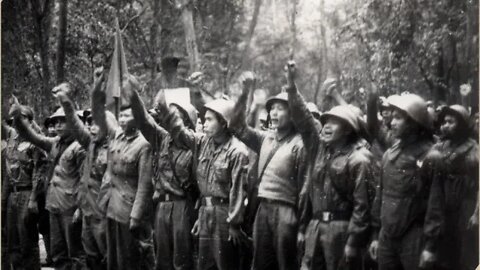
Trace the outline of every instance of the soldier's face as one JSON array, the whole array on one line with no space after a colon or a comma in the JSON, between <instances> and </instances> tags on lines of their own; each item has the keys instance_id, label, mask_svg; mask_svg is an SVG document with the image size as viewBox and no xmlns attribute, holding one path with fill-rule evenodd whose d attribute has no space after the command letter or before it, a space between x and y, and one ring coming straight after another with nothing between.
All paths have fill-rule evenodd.
<instances>
[{"instance_id":1,"label":"soldier's face","mask_svg":"<svg viewBox=\"0 0 480 270\"><path fill-rule=\"evenodd\" d=\"M134 119L133 114L131 109L130 108L128 109L122 110L119 115L119 124L122 129L124 132L128 130L134 129L135 127Z\"/></svg>"},{"instance_id":2,"label":"soldier's face","mask_svg":"<svg viewBox=\"0 0 480 270\"><path fill-rule=\"evenodd\" d=\"M326 121L321 133L323 141L327 144L331 144L339 141L344 138L352 132L350 126L340 119L335 117L329 117Z\"/></svg>"},{"instance_id":3,"label":"soldier's face","mask_svg":"<svg viewBox=\"0 0 480 270\"><path fill-rule=\"evenodd\" d=\"M98 134L100 130L99 126L90 120L91 121L86 121L86 125L94 141L98 140Z\"/></svg>"},{"instance_id":4,"label":"soldier's face","mask_svg":"<svg viewBox=\"0 0 480 270\"><path fill-rule=\"evenodd\" d=\"M58 118L55 122L55 131L58 136L63 137L67 135L66 123L64 118Z\"/></svg>"},{"instance_id":5,"label":"soldier's face","mask_svg":"<svg viewBox=\"0 0 480 270\"><path fill-rule=\"evenodd\" d=\"M394 109L392 113L391 129L393 137L399 138L404 137L409 132L411 123L409 120L408 116L403 112L396 109Z\"/></svg>"},{"instance_id":6,"label":"soldier's face","mask_svg":"<svg viewBox=\"0 0 480 270\"><path fill-rule=\"evenodd\" d=\"M213 112L209 110L207 110L205 114L205 118L204 129L205 134L210 137L214 137L222 133L224 133L223 132L225 128L224 123L223 123L218 119L216 114Z\"/></svg>"},{"instance_id":7,"label":"soldier's face","mask_svg":"<svg viewBox=\"0 0 480 270\"><path fill-rule=\"evenodd\" d=\"M49 125L47 130L49 138L50 137L55 137L57 134L56 130L55 125Z\"/></svg>"},{"instance_id":8,"label":"soldier's face","mask_svg":"<svg viewBox=\"0 0 480 270\"><path fill-rule=\"evenodd\" d=\"M270 111L271 127L271 128L276 129L284 129L290 126L291 122L290 117L288 105L283 102L277 102L273 103Z\"/></svg>"},{"instance_id":9,"label":"soldier's face","mask_svg":"<svg viewBox=\"0 0 480 270\"><path fill-rule=\"evenodd\" d=\"M452 138L457 132L459 124L457 118L451 115L446 114L445 116L441 126L441 131L442 135L446 138Z\"/></svg>"}]
</instances>

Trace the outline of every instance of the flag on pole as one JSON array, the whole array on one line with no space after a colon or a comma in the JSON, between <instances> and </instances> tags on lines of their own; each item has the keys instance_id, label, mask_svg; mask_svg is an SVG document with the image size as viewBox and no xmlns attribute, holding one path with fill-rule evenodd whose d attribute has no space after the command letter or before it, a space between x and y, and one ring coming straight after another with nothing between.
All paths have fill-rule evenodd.
<instances>
[{"instance_id":1,"label":"flag on pole","mask_svg":"<svg viewBox=\"0 0 480 270\"><path fill-rule=\"evenodd\" d=\"M124 51L120 28L119 25L118 18L115 19L116 27L114 49L106 87L106 103L107 109L111 110L116 116L118 119L118 114L120 106L128 105L129 101L127 100L125 95L122 94L122 79L124 74L128 74L128 70Z\"/></svg>"}]
</instances>

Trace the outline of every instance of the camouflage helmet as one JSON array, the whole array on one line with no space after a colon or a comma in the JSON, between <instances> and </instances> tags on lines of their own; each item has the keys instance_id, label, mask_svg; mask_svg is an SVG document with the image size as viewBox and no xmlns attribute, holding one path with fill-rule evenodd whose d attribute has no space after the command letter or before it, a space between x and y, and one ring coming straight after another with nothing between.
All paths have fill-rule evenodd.
<instances>
[{"instance_id":1,"label":"camouflage helmet","mask_svg":"<svg viewBox=\"0 0 480 270\"><path fill-rule=\"evenodd\" d=\"M360 125L360 121L361 115L357 112L361 110L359 108L357 111L353 105L340 105L334 107L330 110L321 115L320 118L322 125L326 125L325 124L328 118L333 116L334 117L341 119L348 123L357 134L359 133L361 128Z\"/></svg>"},{"instance_id":2,"label":"camouflage helmet","mask_svg":"<svg viewBox=\"0 0 480 270\"><path fill-rule=\"evenodd\" d=\"M406 94L399 96L391 96L388 101L390 105L394 108L399 110L405 113L412 119L421 126L429 130L433 130L433 120L430 115L427 109L427 104L424 99L417 95L413 94Z\"/></svg>"},{"instance_id":3,"label":"camouflage helmet","mask_svg":"<svg viewBox=\"0 0 480 270\"><path fill-rule=\"evenodd\" d=\"M456 104L455 105L447 106L443 107L439 115L439 120L443 120L444 118L447 114L452 115L453 115L462 122L463 122L464 125L468 126L470 115L469 111L463 106Z\"/></svg>"},{"instance_id":4,"label":"camouflage helmet","mask_svg":"<svg viewBox=\"0 0 480 270\"><path fill-rule=\"evenodd\" d=\"M288 107L288 93L284 92L282 92L270 98L269 98L266 103L266 109L269 113L274 102L280 102L285 103Z\"/></svg>"},{"instance_id":5,"label":"camouflage helmet","mask_svg":"<svg viewBox=\"0 0 480 270\"><path fill-rule=\"evenodd\" d=\"M189 123L191 126L191 128L195 128L197 121L197 116L198 112L195 107L191 104L189 103L173 102L169 104L172 105L176 107L184 114L188 116Z\"/></svg>"},{"instance_id":6,"label":"camouflage helmet","mask_svg":"<svg viewBox=\"0 0 480 270\"><path fill-rule=\"evenodd\" d=\"M216 99L204 105L205 108L214 112L221 116L223 120L227 121L227 126L229 126L231 118L232 118L233 114L234 103L233 101L220 98L221 99Z\"/></svg>"}]
</instances>

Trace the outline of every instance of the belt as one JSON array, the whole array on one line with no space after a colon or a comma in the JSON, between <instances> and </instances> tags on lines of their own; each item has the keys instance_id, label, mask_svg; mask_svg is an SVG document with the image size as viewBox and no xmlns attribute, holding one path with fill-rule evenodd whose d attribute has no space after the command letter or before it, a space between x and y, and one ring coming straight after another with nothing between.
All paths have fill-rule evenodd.
<instances>
[{"instance_id":1,"label":"belt","mask_svg":"<svg viewBox=\"0 0 480 270\"><path fill-rule=\"evenodd\" d=\"M175 201L179 201L184 200L187 198L180 196L177 195L166 193L160 196L159 200L163 202Z\"/></svg>"},{"instance_id":2,"label":"belt","mask_svg":"<svg viewBox=\"0 0 480 270\"><path fill-rule=\"evenodd\" d=\"M261 198L261 201L269 204L277 204L293 207L295 207L295 205L291 203L285 201L273 199Z\"/></svg>"},{"instance_id":3,"label":"belt","mask_svg":"<svg viewBox=\"0 0 480 270\"><path fill-rule=\"evenodd\" d=\"M229 199L225 198L215 197L207 196L209 197L203 197L201 201L203 206L214 206L225 205L229 203Z\"/></svg>"},{"instance_id":4,"label":"belt","mask_svg":"<svg viewBox=\"0 0 480 270\"><path fill-rule=\"evenodd\" d=\"M320 211L313 214L313 219L315 219L319 220L323 222L340 221L349 221L352 215L352 213L348 211L336 211L332 212L328 211Z\"/></svg>"},{"instance_id":5,"label":"belt","mask_svg":"<svg viewBox=\"0 0 480 270\"><path fill-rule=\"evenodd\" d=\"M14 185L10 186L10 187L13 192L28 191L32 190L33 187L31 186L12 186Z\"/></svg>"}]
</instances>

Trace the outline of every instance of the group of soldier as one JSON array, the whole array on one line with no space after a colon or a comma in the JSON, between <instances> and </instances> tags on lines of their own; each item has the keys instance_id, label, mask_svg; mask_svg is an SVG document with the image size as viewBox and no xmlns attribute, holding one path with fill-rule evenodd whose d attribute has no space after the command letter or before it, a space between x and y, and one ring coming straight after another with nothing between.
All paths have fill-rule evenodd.
<instances>
[{"instance_id":1,"label":"group of soldier","mask_svg":"<svg viewBox=\"0 0 480 270\"><path fill-rule=\"evenodd\" d=\"M128 103L119 109L118 118L107 109L104 76L96 75L91 92L91 110L76 111L70 84L62 83L51 91L61 106L45 122L46 133L35 123L33 110L13 99L8 120L2 122L2 239L6 240L2 254L2 265L8 269L40 269L38 239L40 230L46 243L49 259L56 269L327 269L435 269L470 270L478 265L478 147L469 110L460 105L443 106L434 111L421 96L407 93L380 99L375 88L370 90L366 112L344 101L338 91L335 80L326 81L323 88L338 104L322 114L314 104L306 102L295 83L298 76L294 61L286 64L287 84L280 94L270 97L264 105L267 117L261 121L251 121L258 114L252 106L256 80L253 72L244 72L239 79L242 91L236 102L224 97L195 106L182 100L166 102L164 90L160 88L153 102L153 109L148 110L140 96L142 87L133 75L124 75L121 88ZM201 91L192 87L191 94L201 96Z\"/></svg>"}]
</instances>

